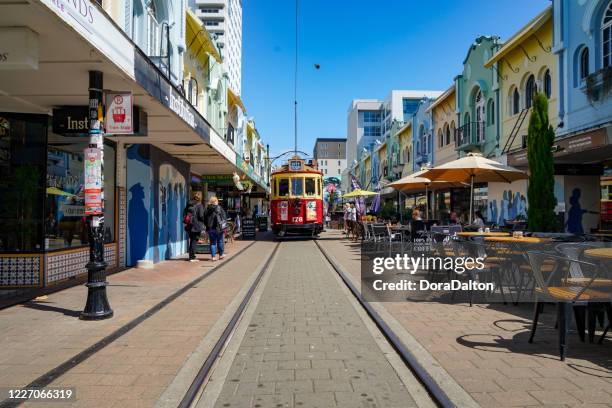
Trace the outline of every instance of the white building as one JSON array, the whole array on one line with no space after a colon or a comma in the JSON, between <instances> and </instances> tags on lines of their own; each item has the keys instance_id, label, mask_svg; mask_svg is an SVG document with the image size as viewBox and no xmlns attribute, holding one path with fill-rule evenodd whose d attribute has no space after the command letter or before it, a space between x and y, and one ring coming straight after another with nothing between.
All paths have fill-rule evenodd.
<instances>
[{"instance_id":1,"label":"white building","mask_svg":"<svg viewBox=\"0 0 612 408\"><path fill-rule=\"evenodd\" d=\"M211 35L216 35L223 59L224 70L229 74L229 86L235 94L241 95L241 72L242 50L242 0L189 0L189 7L193 9Z\"/></svg>"},{"instance_id":2,"label":"white building","mask_svg":"<svg viewBox=\"0 0 612 408\"><path fill-rule=\"evenodd\" d=\"M313 159L317 162L318 168L322 171L324 178L334 178L341 179L342 173L346 168L347 163L346 156L346 138L316 138L315 145L313 151Z\"/></svg>"}]
</instances>

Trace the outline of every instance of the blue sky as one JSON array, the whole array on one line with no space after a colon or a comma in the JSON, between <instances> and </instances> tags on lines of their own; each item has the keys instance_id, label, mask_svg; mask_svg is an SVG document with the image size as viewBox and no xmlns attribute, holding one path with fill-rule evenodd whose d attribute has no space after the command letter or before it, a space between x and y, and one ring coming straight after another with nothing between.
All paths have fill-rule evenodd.
<instances>
[{"instance_id":1,"label":"blue sky","mask_svg":"<svg viewBox=\"0 0 612 408\"><path fill-rule=\"evenodd\" d=\"M504 41L550 4L550 0L467 0L447 1L381 0L377 2L357 0L301 0L299 25L298 102L298 149L311 153L316 137L346 137L346 112L351 100L357 98L384 98L391 89L419 89L446 90L454 78L460 71L469 46L478 35L499 35ZM295 9L293 0L243 0L243 51L242 96L247 108L247 115L255 118L257 127L265 143L269 143L272 155L293 148L293 100ZM315 63L322 65L319 71L314 68Z\"/></svg>"}]
</instances>

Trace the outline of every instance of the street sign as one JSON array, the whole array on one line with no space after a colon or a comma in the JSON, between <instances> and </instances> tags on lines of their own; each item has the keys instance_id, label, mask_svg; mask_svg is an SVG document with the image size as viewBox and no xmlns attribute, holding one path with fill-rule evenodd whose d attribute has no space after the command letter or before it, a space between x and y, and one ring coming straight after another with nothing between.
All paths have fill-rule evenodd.
<instances>
[{"instance_id":1,"label":"street sign","mask_svg":"<svg viewBox=\"0 0 612 408\"><path fill-rule=\"evenodd\" d=\"M133 113L133 97L131 92L110 92L106 94L106 117L105 130L106 134L116 135L119 134L131 134L134 132Z\"/></svg>"}]
</instances>

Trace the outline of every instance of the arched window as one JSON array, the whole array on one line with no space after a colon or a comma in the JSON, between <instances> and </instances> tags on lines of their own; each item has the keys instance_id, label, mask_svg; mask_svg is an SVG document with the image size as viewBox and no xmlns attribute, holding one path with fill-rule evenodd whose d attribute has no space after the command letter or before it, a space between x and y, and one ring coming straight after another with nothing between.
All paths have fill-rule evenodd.
<instances>
[{"instance_id":1,"label":"arched window","mask_svg":"<svg viewBox=\"0 0 612 408\"><path fill-rule=\"evenodd\" d=\"M450 130L454 141L456 140L456 126L454 121L452 121L450 126Z\"/></svg>"},{"instance_id":2,"label":"arched window","mask_svg":"<svg viewBox=\"0 0 612 408\"><path fill-rule=\"evenodd\" d=\"M440 148L444 146L444 141L443 134L441 129L438 129L438 140L439 146Z\"/></svg>"},{"instance_id":3,"label":"arched window","mask_svg":"<svg viewBox=\"0 0 612 408\"><path fill-rule=\"evenodd\" d=\"M612 1L610 1L603 15L601 28L602 36L602 64L604 68L612 66Z\"/></svg>"},{"instance_id":4,"label":"arched window","mask_svg":"<svg viewBox=\"0 0 612 408\"><path fill-rule=\"evenodd\" d=\"M464 117L464 125L463 130L464 128L463 135L462 135L464 140L460 141L461 145L467 142L467 139L464 138L469 138L470 134L470 114L466 113Z\"/></svg>"},{"instance_id":5,"label":"arched window","mask_svg":"<svg viewBox=\"0 0 612 408\"><path fill-rule=\"evenodd\" d=\"M552 92L552 80L551 76L550 71L551 70L547 69L544 74L543 79L543 84L544 92L546 95L546 97L550 99Z\"/></svg>"},{"instance_id":6,"label":"arched window","mask_svg":"<svg viewBox=\"0 0 612 408\"><path fill-rule=\"evenodd\" d=\"M530 75L526 83L525 90L525 108L528 108L527 109L531 107L533 102L533 99L537 91L537 86L535 82L535 77L532 75Z\"/></svg>"},{"instance_id":7,"label":"arched window","mask_svg":"<svg viewBox=\"0 0 612 408\"><path fill-rule=\"evenodd\" d=\"M494 125L495 123L495 105L493 99L489 99L487 108L488 120L488 125Z\"/></svg>"},{"instance_id":8,"label":"arched window","mask_svg":"<svg viewBox=\"0 0 612 408\"><path fill-rule=\"evenodd\" d=\"M511 104L511 112L514 116L514 114L518 114L520 110L520 94L517 87L515 87L512 93Z\"/></svg>"},{"instance_id":9,"label":"arched window","mask_svg":"<svg viewBox=\"0 0 612 408\"><path fill-rule=\"evenodd\" d=\"M580 55L580 67L579 65L580 79L582 80L586 78L589 74L589 51L588 47L584 47Z\"/></svg>"},{"instance_id":10,"label":"arched window","mask_svg":"<svg viewBox=\"0 0 612 408\"><path fill-rule=\"evenodd\" d=\"M448 124L445 124L445 131L444 129L445 137L445 141L446 145L450 144L451 140L451 133L450 128Z\"/></svg>"}]
</instances>

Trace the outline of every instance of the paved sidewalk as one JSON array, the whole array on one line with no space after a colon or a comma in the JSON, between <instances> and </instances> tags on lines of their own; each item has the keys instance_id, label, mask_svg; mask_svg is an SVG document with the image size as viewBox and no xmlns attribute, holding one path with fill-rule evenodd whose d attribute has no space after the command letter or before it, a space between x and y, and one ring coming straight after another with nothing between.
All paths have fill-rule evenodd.
<instances>
[{"instance_id":1,"label":"paved sidewalk","mask_svg":"<svg viewBox=\"0 0 612 408\"><path fill-rule=\"evenodd\" d=\"M44 301L35 301L0 311L0 387L22 387L123 326L215 266L220 265L219 269L146 320L51 383L49 387L75 387L78 406L109 407L153 406L156 400L172 380L184 361L200 342L260 263L270 254L274 246L273 242L258 242L244 250L252 241L236 241L228 250L228 257L220 263L206 261L192 264L182 260L161 262L152 270L132 269L109 276L108 297L116 315L111 319L95 322L78 320L78 314L85 302L86 288L79 286L52 294ZM42 407L41 403L35 402L27 405ZM222 266L235 256L227 266Z\"/></svg>"},{"instance_id":2,"label":"paved sidewalk","mask_svg":"<svg viewBox=\"0 0 612 408\"><path fill-rule=\"evenodd\" d=\"M478 403L485 407L518 406L612 406L612 342L609 335L603 345L581 343L576 333L570 333L569 354L565 362L559 361L557 353L557 333L554 329L555 309L552 305L546 307L533 344L527 343L532 315L532 305L475 305L471 307L466 303L448 304L408 302L380 303L439 363ZM340 232L330 231L322 235L321 243L355 280L358 287L360 276L360 246L342 238Z\"/></svg>"},{"instance_id":3,"label":"paved sidewalk","mask_svg":"<svg viewBox=\"0 0 612 408\"><path fill-rule=\"evenodd\" d=\"M239 347L215 406L220 407L331 407L335 406L356 407L415 407L415 402L358 314L313 242L307 241L289 241L282 244L245 335Z\"/></svg>"}]
</instances>

